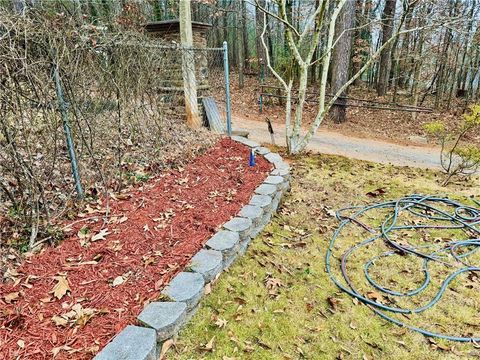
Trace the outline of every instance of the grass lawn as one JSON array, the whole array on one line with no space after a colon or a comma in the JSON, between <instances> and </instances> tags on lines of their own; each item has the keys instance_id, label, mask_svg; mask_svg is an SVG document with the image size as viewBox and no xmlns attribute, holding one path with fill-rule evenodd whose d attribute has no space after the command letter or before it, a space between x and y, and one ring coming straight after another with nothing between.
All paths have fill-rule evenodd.
<instances>
[{"instance_id":1,"label":"grass lawn","mask_svg":"<svg viewBox=\"0 0 480 360\"><path fill-rule=\"evenodd\" d=\"M295 159L291 194L287 195L278 215L259 237L254 240L245 256L238 260L228 272L222 274L210 293L202 302L197 314L181 333L175 345L167 352L167 358L176 359L447 359L480 357L480 351L475 344L462 344L429 338L382 320L368 308L340 291L331 281L325 271L325 253L332 234L338 223L330 211L351 205L362 205L416 193L448 195L468 204L470 195L479 196L478 178L443 188L438 185L439 174L433 171L389 166L324 155L310 155ZM453 283L454 291L447 290L445 302L421 316L408 316L407 322L439 331L480 336L480 304L477 295L480 291L480 282L478 278L468 287ZM374 268L371 275L399 283L406 277L416 286L418 281L415 274L400 276L395 267L403 264L392 264L391 270L381 274ZM341 244L351 245L359 241L357 235L353 230L343 239ZM385 193L373 198L366 193L382 188ZM364 260L353 258L352 270L355 275L355 259L363 264ZM450 320L466 319L462 324ZM362 291L369 291L366 284Z\"/></svg>"}]
</instances>

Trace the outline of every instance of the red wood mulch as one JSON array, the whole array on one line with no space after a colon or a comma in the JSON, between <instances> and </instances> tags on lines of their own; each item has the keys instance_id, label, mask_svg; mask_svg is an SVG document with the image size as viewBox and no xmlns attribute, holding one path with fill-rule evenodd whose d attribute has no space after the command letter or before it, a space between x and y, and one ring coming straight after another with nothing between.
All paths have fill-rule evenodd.
<instances>
[{"instance_id":1,"label":"red wood mulch","mask_svg":"<svg viewBox=\"0 0 480 360\"><path fill-rule=\"evenodd\" d=\"M241 145L224 138L205 154L198 157L182 171L171 171L134 192L130 198L110 202L110 218L105 222L100 213L87 215L99 217L74 224L72 236L56 248L50 248L26 261L19 269L16 282L0 284L0 359L51 359L54 354L56 359L90 359L117 333L128 324L133 324L146 303L158 298L160 291L169 280L182 269L221 224L237 213L250 198L254 189L263 181L271 167L263 158L258 158L256 168L248 167L249 150ZM109 234L97 241L88 241L82 245L76 232L83 226L88 226L94 236L102 229L108 229ZM67 279L70 291L59 300L51 292L61 276ZM66 325L56 325L51 317L62 315ZM124 275L125 283L113 286L114 281L118 277Z\"/></svg>"}]
</instances>

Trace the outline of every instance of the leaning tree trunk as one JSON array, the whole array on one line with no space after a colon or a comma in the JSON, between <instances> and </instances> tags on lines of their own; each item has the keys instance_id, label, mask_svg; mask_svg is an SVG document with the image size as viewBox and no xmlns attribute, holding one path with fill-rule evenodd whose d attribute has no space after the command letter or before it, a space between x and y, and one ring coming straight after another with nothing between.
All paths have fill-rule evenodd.
<instances>
[{"instance_id":1,"label":"leaning tree trunk","mask_svg":"<svg viewBox=\"0 0 480 360\"><path fill-rule=\"evenodd\" d=\"M384 96L386 93L388 88L390 69L390 58L391 46L387 46L382 52L380 57L379 68L379 73L377 85L377 94L380 96ZM394 19L396 4L396 0L387 0L383 11L382 20L382 45L384 44L392 37L394 24Z\"/></svg>"},{"instance_id":2,"label":"leaning tree trunk","mask_svg":"<svg viewBox=\"0 0 480 360\"><path fill-rule=\"evenodd\" d=\"M349 80L349 69L352 47L352 40L353 30L348 30L353 28L355 15L355 1L351 0L346 2L337 20L335 27L335 39L339 39L333 51L332 62L332 69L331 92L335 94L339 91L344 84ZM346 121L346 91L340 95L340 96L333 107L331 108L330 115L335 123L341 123Z\"/></svg>"}]
</instances>

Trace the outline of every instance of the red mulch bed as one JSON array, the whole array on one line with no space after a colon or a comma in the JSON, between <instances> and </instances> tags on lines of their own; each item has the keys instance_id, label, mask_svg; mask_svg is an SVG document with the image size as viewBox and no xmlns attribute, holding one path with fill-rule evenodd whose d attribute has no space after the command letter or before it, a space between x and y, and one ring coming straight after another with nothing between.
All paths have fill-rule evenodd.
<instances>
[{"instance_id":1,"label":"red mulch bed","mask_svg":"<svg viewBox=\"0 0 480 360\"><path fill-rule=\"evenodd\" d=\"M40 254L25 261L14 277L17 281L0 285L0 359L51 359L56 352L56 359L90 359L117 333L129 324L135 324L137 316L148 302L155 300L166 283L183 268L220 225L236 214L249 200L255 188L263 181L272 166L262 158L258 158L256 168L248 167L249 150L241 145L224 138L205 154L198 157L182 170L171 171L136 190L127 199L110 201L110 214L106 220L101 213L90 213L85 220L72 224L72 236L56 248L49 248ZM87 225L93 236L107 227L109 234L97 241L88 240L86 247L77 234L78 230ZM66 276L70 291L60 299L55 298L52 290L58 281L58 276ZM78 303L85 309L95 309L92 317L73 312L71 307ZM52 317L66 314L68 323L64 326L53 323ZM123 275L126 279L124 283L113 287L113 280ZM19 292L17 299L7 297L13 292Z\"/></svg>"}]
</instances>

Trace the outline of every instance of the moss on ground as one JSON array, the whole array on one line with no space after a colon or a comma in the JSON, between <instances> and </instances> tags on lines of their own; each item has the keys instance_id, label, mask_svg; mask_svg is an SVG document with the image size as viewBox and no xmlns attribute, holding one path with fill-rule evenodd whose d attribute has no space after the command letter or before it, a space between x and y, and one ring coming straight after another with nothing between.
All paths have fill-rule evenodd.
<instances>
[{"instance_id":1,"label":"moss on ground","mask_svg":"<svg viewBox=\"0 0 480 360\"><path fill-rule=\"evenodd\" d=\"M446 195L467 202L470 196L480 196L478 178L466 183L451 184L448 188L439 187L437 180L443 175L433 171L389 166L324 155L298 157L295 161L292 190L285 200L279 213L261 235L253 241L246 255L237 261L228 272L223 274L210 293L202 302L197 314L181 333L176 344L167 354L169 359L445 359L456 359L478 357L480 352L474 345L430 340L419 334L391 324L379 318L368 308L341 292L330 280L325 271L324 256L337 221L328 213L339 208L395 198L415 193ZM475 297L469 302L475 311L454 303L446 303L439 313L429 315L440 329L450 323L448 312L454 312L467 323L458 325L458 331L480 335L478 314L480 307ZM415 275L406 276L406 284L393 269L391 274L383 274L372 268L372 275L394 279L402 288L422 280ZM373 199L366 193L382 188L386 192ZM355 230L349 234L354 242ZM391 264L392 269L402 265ZM369 219L372 224L377 219Z\"/></svg>"}]
</instances>

